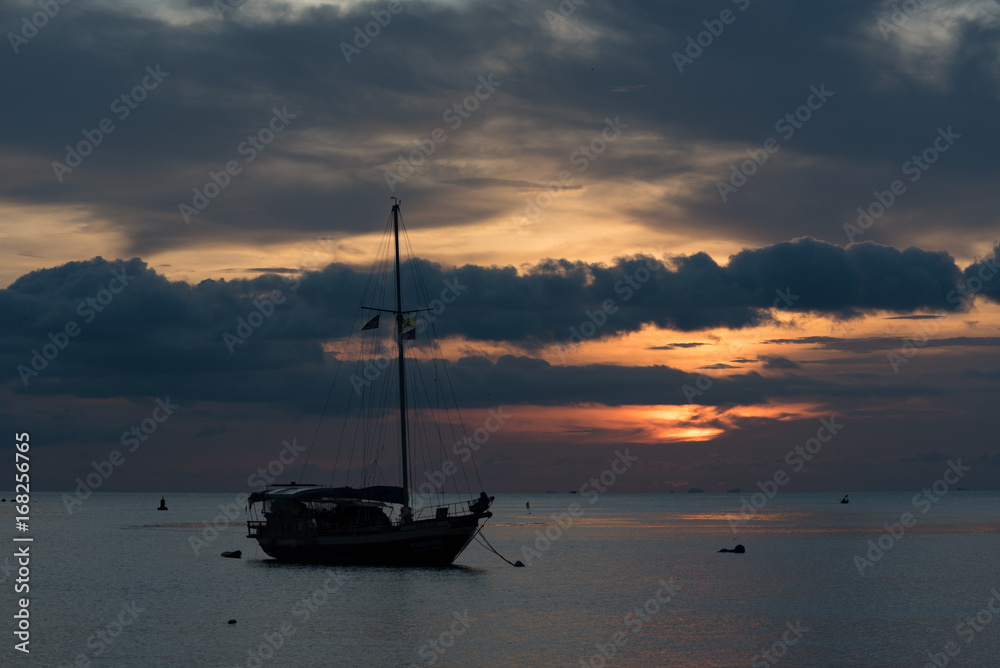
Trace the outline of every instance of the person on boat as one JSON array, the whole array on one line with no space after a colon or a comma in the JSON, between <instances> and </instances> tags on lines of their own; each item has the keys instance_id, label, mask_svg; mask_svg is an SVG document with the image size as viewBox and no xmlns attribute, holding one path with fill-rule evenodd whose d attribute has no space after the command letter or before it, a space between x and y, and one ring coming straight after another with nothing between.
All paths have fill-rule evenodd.
<instances>
[{"instance_id":1,"label":"person on boat","mask_svg":"<svg viewBox=\"0 0 1000 668\"><path fill-rule=\"evenodd\" d=\"M478 513L487 510L492 499L486 495L485 491L481 491L480 495L477 500L473 502L469 502L469 510L473 513Z\"/></svg>"}]
</instances>

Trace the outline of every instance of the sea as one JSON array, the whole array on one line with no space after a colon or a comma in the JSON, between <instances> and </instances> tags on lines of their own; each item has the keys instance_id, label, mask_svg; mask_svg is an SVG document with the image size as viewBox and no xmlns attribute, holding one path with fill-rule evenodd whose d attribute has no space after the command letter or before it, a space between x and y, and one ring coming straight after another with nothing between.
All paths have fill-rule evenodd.
<instances>
[{"instance_id":1,"label":"sea","mask_svg":"<svg viewBox=\"0 0 1000 668\"><path fill-rule=\"evenodd\" d=\"M0 665L161 667L498 666L779 666L999 666L1000 656L1000 492L952 490L931 499L916 492L852 493L847 505L835 493L719 494L498 494L482 535L495 552L474 541L449 568L332 567L283 564L266 557L247 535L240 494L167 493L167 511L157 511L159 493L95 493L69 510L61 493L33 493L28 531L16 530L14 503L0 503L0 522L7 527L0 577L4 628ZM17 649L19 627L27 626L29 654ZM221 558L222 551L242 550L241 559ZM743 544L744 553L719 552Z\"/></svg>"}]
</instances>

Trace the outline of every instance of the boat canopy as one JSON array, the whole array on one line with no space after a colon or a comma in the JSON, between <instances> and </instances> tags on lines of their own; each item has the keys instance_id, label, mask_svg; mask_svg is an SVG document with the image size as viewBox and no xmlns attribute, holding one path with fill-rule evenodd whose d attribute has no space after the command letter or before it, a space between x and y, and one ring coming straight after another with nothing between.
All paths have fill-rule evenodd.
<instances>
[{"instance_id":1,"label":"boat canopy","mask_svg":"<svg viewBox=\"0 0 1000 668\"><path fill-rule=\"evenodd\" d=\"M320 499L336 499L334 498L365 500L406 505L406 496L402 487L378 485L360 488L344 487L335 488L300 485L293 485L252 493L249 498L249 504L259 502L283 499L299 501L308 501Z\"/></svg>"}]
</instances>

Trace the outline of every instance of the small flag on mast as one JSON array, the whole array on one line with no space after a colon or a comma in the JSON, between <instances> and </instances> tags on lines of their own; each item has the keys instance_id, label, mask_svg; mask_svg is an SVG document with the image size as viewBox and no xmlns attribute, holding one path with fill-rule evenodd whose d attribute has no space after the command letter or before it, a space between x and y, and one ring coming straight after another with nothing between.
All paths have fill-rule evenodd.
<instances>
[{"instance_id":1,"label":"small flag on mast","mask_svg":"<svg viewBox=\"0 0 1000 668\"><path fill-rule=\"evenodd\" d=\"M417 316L410 316L402 320L402 325L401 340L415 340L417 320Z\"/></svg>"},{"instance_id":2,"label":"small flag on mast","mask_svg":"<svg viewBox=\"0 0 1000 668\"><path fill-rule=\"evenodd\" d=\"M380 320L380 314L377 314L362 327L362 331L374 329L378 329Z\"/></svg>"}]
</instances>

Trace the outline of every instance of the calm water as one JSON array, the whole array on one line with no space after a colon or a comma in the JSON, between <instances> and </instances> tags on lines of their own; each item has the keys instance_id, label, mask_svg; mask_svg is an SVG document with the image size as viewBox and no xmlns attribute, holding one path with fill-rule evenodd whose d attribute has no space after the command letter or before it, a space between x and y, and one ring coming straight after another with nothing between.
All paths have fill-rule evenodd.
<instances>
[{"instance_id":1,"label":"calm water","mask_svg":"<svg viewBox=\"0 0 1000 668\"><path fill-rule=\"evenodd\" d=\"M521 546L538 549L529 566L515 569L474 543L450 569L366 569L282 565L267 559L245 535L245 525L235 520L196 557L190 543L236 494L168 494L169 512L156 512L157 498L148 494L96 494L68 516L58 494L33 495L31 580L32 664L40 666L716 666L925 666L931 654L953 666L1000 665L1000 620L986 606L1000 607L1000 492L950 492L924 514L912 504L913 493L855 494L850 505L839 505L837 495L780 493L734 535L727 520L738 518L739 494L603 495L591 506L585 496L564 494L498 496L485 536L509 559L529 561ZM4 666L29 662L13 650L14 574L4 574L1 602L8 629L0 655ZM906 512L914 513L917 524L881 541L890 547L860 575L854 559ZM584 513L563 529L551 516L581 502ZM13 504L3 504L0 519L13 534ZM222 559L220 551L243 549L243 560ZM739 542L746 546L747 554L716 553ZM547 531L556 540L536 545L537 531Z\"/></svg>"}]
</instances>

